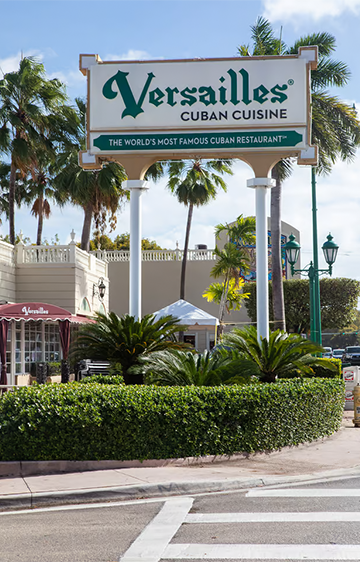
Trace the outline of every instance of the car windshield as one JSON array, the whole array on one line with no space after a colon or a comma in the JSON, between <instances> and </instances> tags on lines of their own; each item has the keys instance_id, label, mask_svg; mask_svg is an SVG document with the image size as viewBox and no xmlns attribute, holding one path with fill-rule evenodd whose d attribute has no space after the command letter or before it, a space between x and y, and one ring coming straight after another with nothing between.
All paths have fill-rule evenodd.
<instances>
[{"instance_id":1,"label":"car windshield","mask_svg":"<svg viewBox=\"0 0 360 562\"><path fill-rule=\"evenodd\" d=\"M346 351L349 353L360 353L360 347L350 347L346 348Z\"/></svg>"},{"instance_id":2,"label":"car windshield","mask_svg":"<svg viewBox=\"0 0 360 562\"><path fill-rule=\"evenodd\" d=\"M338 355L342 354L344 353L344 349L335 349L333 352L334 356L335 354Z\"/></svg>"}]
</instances>

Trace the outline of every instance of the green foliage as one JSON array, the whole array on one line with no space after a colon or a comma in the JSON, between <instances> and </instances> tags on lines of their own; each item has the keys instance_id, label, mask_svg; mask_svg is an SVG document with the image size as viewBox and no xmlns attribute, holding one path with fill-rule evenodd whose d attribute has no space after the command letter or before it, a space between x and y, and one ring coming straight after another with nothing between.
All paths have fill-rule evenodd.
<instances>
[{"instance_id":1,"label":"green foliage","mask_svg":"<svg viewBox=\"0 0 360 562\"><path fill-rule=\"evenodd\" d=\"M329 370L328 368L321 366L313 366L312 368L314 372L314 376L318 378L335 378L342 379L342 363L340 359L332 358L325 358L322 360L328 362L336 367L336 370Z\"/></svg>"},{"instance_id":2,"label":"green foliage","mask_svg":"<svg viewBox=\"0 0 360 562\"><path fill-rule=\"evenodd\" d=\"M6 393L0 400L0 461L36 460L97 460L112 459L121 460L178 458L190 456L231 454L242 451L247 452L275 450L285 446L296 445L330 435L340 428L344 404L344 381L320 379L304 380L296 379L279 384L209 387L175 387L95 385L88 384L48 385L20 388L11 393Z\"/></svg>"},{"instance_id":3,"label":"green foliage","mask_svg":"<svg viewBox=\"0 0 360 562\"><path fill-rule=\"evenodd\" d=\"M235 279L230 279L228 283L228 290L226 295L225 306L228 313L234 310L239 310L243 303L244 299L248 298L248 295L243 293L243 289L244 281L240 278L238 284ZM220 304L224 294L225 282L221 283L218 282L210 284L208 288L204 291L202 296L207 299L208 302L213 302L217 304Z\"/></svg>"},{"instance_id":4,"label":"green foliage","mask_svg":"<svg viewBox=\"0 0 360 562\"><path fill-rule=\"evenodd\" d=\"M105 375L97 374L99 375L94 375L82 378L79 382L81 384L95 384L116 385L124 385L124 380L122 376L120 375Z\"/></svg>"},{"instance_id":5,"label":"green foliage","mask_svg":"<svg viewBox=\"0 0 360 562\"><path fill-rule=\"evenodd\" d=\"M237 358L236 354L224 353L212 354L206 351L202 354L195 354L189 351L177 350L166 350L153 353L140 359L140 365L138 368L147 376L146 380L148 384L154 384L160 386L186 386L190 385L201 386L214 386L222 384L232 384L246 382L250 382L250 377L240 377L237 365Z\"/></svg>"},{"instance_id":6,"label":"green foliage","mask_svg":"<svg viewBox=\"0 0 360 562\"><path fill-rule=\"evenodd\" d=\"M98 248L99 243L102 250L121 250L130 251L130 234L126 233L118 235L112 240L106 234L100 234L95 232L92 240L90 240L90 250L94 251ZM164 249L155 242L157 241L152 241L145 237L142 241L142 251L151 250L162 250Z\"/></svg>"},{"instance_id":7,"label":"green foliage","mask_svg":"<svg viewBox=\"0 0 360 562\"><path fill-rule=\"evenodd\" d=\"M358 280L345 278L322 278L320 282L321 312L322 324L323 331L336 326L346 327L355 319L358 300L360 293L360 283ZM298 280L284 280L283 284L284 290L284 295L286 322L288 330L299 333L307 332L310 328L309 281L304 279ZM256 323L256 283L252 282L244 285L244 292L249 293L249 297L245 302L246 309L251 321ZM273 321L272 306L272 285L269 281L269 304L270 322Z\"/></svg>"},{"instance_id":8,"label":"green foliage","mask_svg":"<svg viewBox=\"0 0 360 562\"><path fill-rule=\"evenodd\" d=\"M56 376L61 375L61 362L49 362L48 365L48 375L51 376Z\"/></svg>"},{"instance_id":9,"label":"green foliage","mask_svg":"<svg viewBox=\"0 0 360 562\"><path fill-rule=\"evenodd\" d=\"M249 326L241 330L236 328L231 332L223 336L223 344L230 347L238 353L240 358L239 365L240 372L249 375L257 376L262 382L275 382L278 377L284 378L307 375L313 376L313 366L318 366L326 370L336 370L334 365L327 360L311 355L322 352L322 347L308 340L304 340L299 334L288 334L280 330L270 333L269 339L262 338L259 344L257 331L254 326Z\"/></svg>"},{"instance_id":10,"label":"green foliage","mask_svg":"<svg viewBox=\"0 0 360 562\"><path fill-rule=\"evenodd\" d=\"M113 311L107 315L98 313L94 324L84 324L80 326L77 336L71 347L71 358L76 361L85 358L102 361L107 360L113 365L120 364L124 378L126 384L142 383L142 374L135 375L131 373L131 368L138 364L139 356L170 348L185 348L185 344L177 342L176 334L179 330L179 324L180 320L170 315L155 321L154 315L147 315L138 321L133 316L127 315L120 318Z\"/></svg>"}]
</instances>

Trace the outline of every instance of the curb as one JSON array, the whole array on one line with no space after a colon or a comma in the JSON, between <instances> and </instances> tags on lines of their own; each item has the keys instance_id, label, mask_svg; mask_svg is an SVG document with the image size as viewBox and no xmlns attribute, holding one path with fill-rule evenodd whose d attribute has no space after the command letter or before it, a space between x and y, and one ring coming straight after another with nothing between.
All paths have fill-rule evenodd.
<instances>
[{"instance_id":1,"label":"curb","mask_svg":"<svg viewBox=\"0 0 360 562\"><path fill-rule=\"evenodd\" d=\"M44 508L74 504L96 503L103 502L115 502L137 500L152 498L159 498L159 502L166 497L190 494L202 494L218 492L226 492L268 486L294 485L332 479L360 477L360 466L356 468L334 470L298 476L280 476L264 475L250 478L246 477L242 478L213 481L171 482L139 485L135 486L110 487L87 489L42 492L11 495L0 495L0 514L3 512Z\"/></svg>"}]
</instances>

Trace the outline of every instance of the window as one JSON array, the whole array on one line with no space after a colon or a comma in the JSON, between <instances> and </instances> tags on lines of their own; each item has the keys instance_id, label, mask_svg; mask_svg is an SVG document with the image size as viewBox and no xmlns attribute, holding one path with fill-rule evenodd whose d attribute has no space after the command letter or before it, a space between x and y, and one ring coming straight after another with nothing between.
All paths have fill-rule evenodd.
<instances>
[{"instance_id":1,"label":"window","mask_svg":"<svg viewBox=\"0 0 360 562\"><path fill-rule=\"evenodd\" d=\"M103 304L102 302L99 307L99 311L100 313L105 315L106 314L106 310L104 305Z\"/></svg>"},{"instance_id":2,"label":"window","mask_svg":"<svg viewBox=\"0 0 360 562\"><path fill-rule=\"evenodd\" d=\"M42 321L31 321L24 322L25 326L24 332L25 358L25 372L30 374L31 370L31 363L37 362L41 362L43 360L42 355ZM16 344L19 342L16 338ZM17 347L16 349L16 355L17 353Z\"/></svg>"},{"instance_id":3,"label":"window","mask_svg":"<svg viewBox=\"0 0 360 562\"><path fill-rule=\"evenodd\" d=\"M58 323L52 323L46 322L44 328L45 326L45 362L55 362L60 361L61 357L61 348L60 341L59 328Z\"/></svg>"},{"instance_id":4,"label":"window","mask_svg":"<svg viewBox=\"0 0 360 562\"><path fill-rule=\"evenodd\" d=\"M22 337L21 322L16 322L15 325L15 372L16 374L20 374L22 373L21 356L21 343Z\"/></svg>"},{"instance_id":5,"label":"window","mask_svg":"<svg viewBox=\"0 0 360 562\"><path fill-rule=\"evenodd\" d=\"M80 310L86 312L91 312L91 308L88 299L85 297L84 297L81 303L81 305Z\"/></svg>"},{"instance_id":6,"label":"window","mask_svg":"<svg viewBox=\"0 0 360 562\"><path fill-rule=\"evenodd\" d=\"M188 343L189 344L193 347L195 348L196 346L196 336L193 334L184 334L184 343Z\"/></svg>"},{"instance_id":7,"label":"window","mask_svg":"<svg viewBox=\"0 0 360 562\"><path fill-rule=\"evenodd\" d=\"M7 338L6 353L6 365L7 373L11 373L11 342L12 326L13 322L11 321L9 322Z\"/></svg>"}]
</instances>

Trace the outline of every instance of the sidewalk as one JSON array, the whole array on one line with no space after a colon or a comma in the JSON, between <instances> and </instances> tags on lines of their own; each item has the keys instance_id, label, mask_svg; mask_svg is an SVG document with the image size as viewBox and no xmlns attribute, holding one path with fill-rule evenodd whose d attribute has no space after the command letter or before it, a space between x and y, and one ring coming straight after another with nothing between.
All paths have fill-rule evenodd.
<instances>
[{"instance_id":1,"label":"sidewalk","mask_svg":"<svg viewBox=\"0 0 360 562\"><path fill-rule=\"evenodd\" d=\"M191 494L206 492L232 490L267 485L303 481L320 478L353 475L360 476L360 428L354 428L352 423L353 411L346 411L344 415L343 426L337 434L323 440L267 454L261 453L250 455L236 455L229 460L222 457L218 459L208 458L199 460L155 461L122 463L114 461L83 463L62 462L42 463L18 463L0 463L0 475L22 470L22 476L1 476L0 481L0 511L11 509L24 509L64 504L100 501L117 501L153 497L160 497L186 493ZM62 469L61 473L52 474L48 472ZM80 472L64 472L81 468Z\"/></svg>"}]
</instances>

